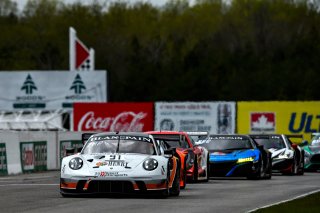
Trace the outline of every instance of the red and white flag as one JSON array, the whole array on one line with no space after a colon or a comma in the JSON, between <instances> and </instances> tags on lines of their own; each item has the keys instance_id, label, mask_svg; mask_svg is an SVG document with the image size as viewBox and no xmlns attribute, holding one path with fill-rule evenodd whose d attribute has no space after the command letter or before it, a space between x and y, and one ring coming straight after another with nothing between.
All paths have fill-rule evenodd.
<instances>
[{"instance_id":1,"label":"red and white flag","mask_svg":"<svg viewBox=\"0 0 320 213\"><path fill-rule=\"evenodd\" d=\"M94 50L91 48L89 49L77 38L75 29L71 27L69 29L69 43L70 71L89 70L94 70Z\"/></svg>"}]
</instances>

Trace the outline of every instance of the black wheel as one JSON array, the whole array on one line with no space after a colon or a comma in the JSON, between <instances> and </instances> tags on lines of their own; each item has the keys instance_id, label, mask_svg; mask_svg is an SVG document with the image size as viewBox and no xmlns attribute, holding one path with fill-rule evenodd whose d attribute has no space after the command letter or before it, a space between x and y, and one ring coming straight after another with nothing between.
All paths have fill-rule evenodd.
<instances>
[{"instance_id":1,"label":"black wheel","mask_svg":"<svg viewBox=\"0 0 320 213\"><path fill-rule=\"evenodd\" d=\"M198 166L197 157L195 157L194 166L193 183L194 182L198 182Z\"/></svg>"},{"instance_id":2,"label":"black wheel","mask_svg":"<svg viewBox=\"0 0 320 213\"><path fill-rule=\"evenodd\" d=\"M253 180L257 180L262 178L264 175L263 165L262 160L260 160L259 163L259 167L257 171L258 172L253 173L248 176L247 175L247 179ZM261 159L261 155L260 158Z\"/></svg>"},{"instance_id":3,"label":"black wheel","mask_svg":"<svg viewBox=\"0 0 320 213\"><path fill-rule=\"evenodd\" d=\"M170 195L175 196L179 196L180 192L180 168L177 168L176 174L174 178L174 180L172 186L169 190Z\"/></svg>"},{"instance_id":4,"label":"black wheel","mask_svg":"<svg viewBox=\"0 0 320 213\"><path fill-rule=\"evenodd\" d=\"M270 158L268 166L266 170L266 174L265 179L271 179L272 177L272 165L271 160Z\"/></svg>"},{"instance_id":5,"label":"black wheel","mask_svg":"<svg viewBox=\"0 0 320 213\"><path fill-rule=\"evenodd\" d=\"M301 160L300 158L301 162L300 164L299 162L299 168L297 174L298 175L304 175L304 156L303 154Z\"/></svg>"},{"instance_id":6,"label":"black wheel","mask_svg":"<svg viewBox=\"0 0 320 213\"><path fill-rule=\"evenodd\" d=\"M206 176L206 180L205 178L204 182L208 182L209 180L210 165L209 161L209 157L208 155L207 159L206 172L205 170Z\"/></svg>"},{"instance_id":7,"label":"black wheel","mask_svg":"<svg viewBox=\"0 0 320 213\"><path fill-rule=\"evenodd\" d=\"M298 164L296 159L294 159L293 165L291 170L290 175L297 175L298 173L298 165L296 164Z\"/></svg>"},{"instance_id":8,"label":"black wheel","mask_svg":"<svg viewBox=\"0 0 320 213\"><path fill-rule=\"evenodd\" d=\"M182 175L183 175L182 180L183 178L183 185L179 187L181 188L179 189L185 189L187 180L187 176L186 173L187 175L186 168L186 160L185 162L184 169Z\"/></svg>"}]
</instances>

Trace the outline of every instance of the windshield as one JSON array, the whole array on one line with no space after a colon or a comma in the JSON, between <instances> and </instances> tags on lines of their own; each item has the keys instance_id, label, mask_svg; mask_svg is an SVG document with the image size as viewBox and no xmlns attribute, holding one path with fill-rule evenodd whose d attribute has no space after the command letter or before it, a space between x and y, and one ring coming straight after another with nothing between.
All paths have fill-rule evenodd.
<instances>
[{"instance_id":1,"label":"windshield","mask_svg":"<svg viewBox=\"0 0 320 213\"><path fill-rule=\"evenodd\" d=\"M311 141L311 146L320 146L320 135L317 135L313 137Z\"/></svg>"},{"instance_id":2,"label":"windshield","mask_svg":"<svg viewBox=\"0 0 320 213\"><path fill-rule=\"evenodd\" d=\"M254 139L259 145L263 145L265 147L263 148L269 149L273 148L274 149L281 149L286 148L284 141L278 136L273 136L269 138L254 138Z\"/></svg>"},{"instance_id":3,"label":"windshield","mask_svg":"<svg viewBox=\"0 0 320 213\"><path fill-rule=\"evenodd\" d=\"M218 136L216 137L211 137L207 139L198 141L198 144L202 146L203 146L209 150L213 151L230 150L250 149L254 148L253 147L249 139L245 137L241 137L235 136L236 137L230 136L222 137Z\"/></svg>"},{"instance_id":4,"label":"windshield","mask_svg":"<svg viewBox=\"0 0 320 213\"><path fill-rule=\"evenodd\" d=\"M107 153L135 153L144 154L155 155L156 153L153 142L149 137L124 136L123 136L102 136L98 137L93 137L89 139L84 148L82 153L84 154Z\"/></svg>"}]
</instances>

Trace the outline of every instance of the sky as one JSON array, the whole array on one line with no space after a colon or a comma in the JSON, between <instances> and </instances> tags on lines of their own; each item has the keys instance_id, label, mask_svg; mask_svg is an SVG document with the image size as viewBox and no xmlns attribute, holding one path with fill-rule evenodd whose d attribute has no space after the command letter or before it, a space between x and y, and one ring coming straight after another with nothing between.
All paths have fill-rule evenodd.
<instances>
[{"instance_id":1,"label":"sky","mask_svg":"<svg viewBox=\"0 0 320 213\"><path fill-rule=\"evenodd\" d=\"M156 6L162 6L169 0L142 0L142 1L146 2L150 2L152 4ZM65 3L70 3L81 2L85 4L88 4L93 1L91 0L64 0ZM19 10L22 10L27 1L28 0L11 0L18 3L18 6ZM126 0L127 2L131 2L134 3L140 1L141 3L141 0ZM196 1L194 0L190 0L189 1L191 4ZM116 0L104 0L107 1L118 1Z\"/></svg>"}]
</instances>

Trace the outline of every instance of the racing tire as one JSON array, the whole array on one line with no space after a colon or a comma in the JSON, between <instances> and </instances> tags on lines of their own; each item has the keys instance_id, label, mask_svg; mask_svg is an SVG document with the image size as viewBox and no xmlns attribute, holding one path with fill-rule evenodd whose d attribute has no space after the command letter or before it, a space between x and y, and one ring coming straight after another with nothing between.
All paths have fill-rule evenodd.
<instances>
[{"instance_id":1,"label":"racing tire","mask_svg":"<svg viewBox=\"0 0 320 213\"><path fill-rule=\"evenodd\" d=\"M247 176L247 179L252 180L257 180L261 179L264 175L263 173L264 173L263 169L263 165L261 160L259 162L259 167L257 171L257 172L251 174ZM260 158L261 159L261 155Z\"/></svg>"},{"instance_id":2,"label":"racing tire","mask_svg":"<svg viewBox=\"0 0 320 213\"><path fill-rule=\"evenodd\" d=\"M299 164L299 166L298 170L297 175L304 175L304 155L302 155L302 163Z\"/></svg>"},{"instance_id":3,"label":"racing tire","mask_svg":"<svg viewBox=\"0 0 320 213\"><path fill-rule=\"evenodd\" d=\"M266 179L271 179L272 177L272 164L270 160L269 163L269 164L266 170L265 180Z\"/></svg>"},{"instance_id":4,"label":"racing tire","mask_svg":"<svg viewBox=\"0 0 320 213\"><path fill-rule=\"evenodd\" d=\"M180 169L181 168L177 169L176 173L172 186L169 190L169 194L172 196L179 196L180 192Z\"/></svg>"},{"instance_id":5,"label":"racing tire","mask_svg":"<svg viewBox=\"0 0 320 213\"><path fill-rule=\"evenodd\" d=\"M209 182L209 177L210 179L209 175L210 169L209 156L207 158L207 163L205 172L206 174L206 180L205 178L204 182Z\"/></svg>"},{"instance_id":6,"label":"racing tire","mask_svg":"<svg viewBox=\"0 0 320 213\"><path fill-rule=\"evenodd\" d=\"M197 157L195 157L194 166L193 180L191 181L195 182L193 183L198 182L198 166Z\"/></svg>"},{"instance_id":7,"label":"racing tire","mask_svg":"<svg viewBox=\"0 0 320 213\"><path fill-rule=\"evenodd\" d=\"M297 161L295 158L294 160L291 171L290 171L289 175L297 175L298 171Z\"/></svg>"},{"instance_id":8,"label":"racing tire","mask_svg":"<svg viewBox=\"0 0 320 213\"><path fill-rule=\"evenodd\" d=\"M187 180L187 176L186 173L187 175L186 168L186 162L184 163L185 165L184 164L183 178L183 185L179 187L181 188L179 189L185 189L186 187Z\"/></svg>"}]
</instances>

